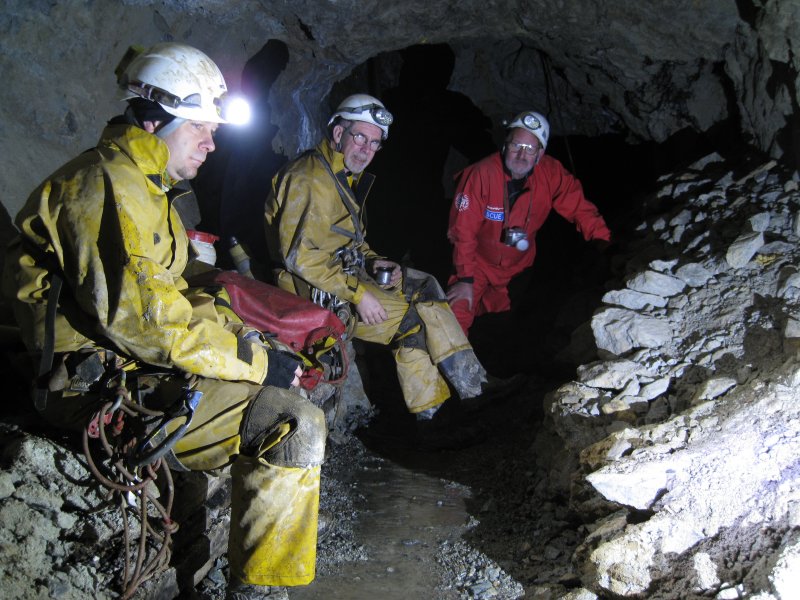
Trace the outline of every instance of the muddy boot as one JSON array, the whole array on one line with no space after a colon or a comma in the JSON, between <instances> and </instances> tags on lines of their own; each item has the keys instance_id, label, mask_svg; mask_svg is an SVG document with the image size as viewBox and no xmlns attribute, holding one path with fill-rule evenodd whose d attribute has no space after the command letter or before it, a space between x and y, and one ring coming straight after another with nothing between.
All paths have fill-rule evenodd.
<instances>
[{"instance_id":1,"label":"muddy boot","mask_svg":"<svg viewBox=\"0 0 800 600\"><path fill-rule=\"evenodd\" d=\"M483 386L487 381L486 372L471 349L457 352L438 363L438 367L445 378L455 390L461 399L481 395Z\"/></svg>"},{"instance_id":2,"label":"muddy boot","mask_svg":"<svg viewBox=\"0 0 800 600\"><path fill-rule=\"evenodd\" d=\"M346 378L339 390L337 396L333 398L333 411L328 415L329 437L334 443L343 443L349 434L359 427L366 425L374 414L373 407L365 392L365 387L357 361L357 354L352 341L348 341L346 345L347 359L349 366Z\"/></svg>"},{"instance_id":3,"label":"muddy boot","mask_svg":"<svg viewBox=\"0 0 800 600\"><path fill-rule=\"evenodd\" d=\"M228 587L226 594L225 600L257 600L261 599L278 600L289 600L288 593L286 587L278 586L261 586L249 584L238 584L234 583Z\"/></svg>"}]
</instances>

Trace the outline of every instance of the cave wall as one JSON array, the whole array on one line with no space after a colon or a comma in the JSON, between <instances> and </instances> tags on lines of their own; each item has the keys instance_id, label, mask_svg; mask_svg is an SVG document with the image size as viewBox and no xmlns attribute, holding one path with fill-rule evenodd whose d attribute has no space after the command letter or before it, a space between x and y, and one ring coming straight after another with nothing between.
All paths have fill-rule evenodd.
<instances>
[{"instance_id":1,"label":"cave wall","mask_svg":"<svg viewBox=\"0 0 800 600\"><path fill-rule=\"evenodd\" d=\"M49 172L71 156L95 143L103 122L120 110L114 95L113 69L128 45L178 39L200 47L219 63L231 88L238 88L243 65L270 39L282 40L289 48L289 63L270 91L271 121L279 128L273 147L288 156L314 143L329 107L328 95L335 83L358 71L371 57L417 43L449 42L457 54L451 88L466 94L496 123L516 110L534 106L551 116L555 135L621 133L633 140L663 141L687 127L702 132L721 124L740 128L742 140L775 157L792 157L800 126L795 115L800 94L800 60L796 46L800 37L800 4L793 0L664 0L659 2L510 0L384 3L373 0L203 0L6 0L0 19L0 67L5 85L0 90L0 189L3 207L13 217L32 188ZM364 81L375 88L381 81Z\"/></svg>"}]
</instances>

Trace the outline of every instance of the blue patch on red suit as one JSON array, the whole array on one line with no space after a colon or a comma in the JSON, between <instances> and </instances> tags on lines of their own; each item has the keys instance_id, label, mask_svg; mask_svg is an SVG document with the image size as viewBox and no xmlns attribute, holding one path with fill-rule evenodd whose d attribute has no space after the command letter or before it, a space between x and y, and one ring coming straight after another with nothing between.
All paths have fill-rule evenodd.
<instances>
[{"instance_id":1,"label":"blue patch on red suit","mask_svg":"<svg viewBox=\"0 0 800 600\"><path fill-rule=\"evenodd\" d=\"M485 218L489 220L498 221L504 221L504 210L492 210L492 207L488 207L484 213Z\"/></svg>"}]
</instances>

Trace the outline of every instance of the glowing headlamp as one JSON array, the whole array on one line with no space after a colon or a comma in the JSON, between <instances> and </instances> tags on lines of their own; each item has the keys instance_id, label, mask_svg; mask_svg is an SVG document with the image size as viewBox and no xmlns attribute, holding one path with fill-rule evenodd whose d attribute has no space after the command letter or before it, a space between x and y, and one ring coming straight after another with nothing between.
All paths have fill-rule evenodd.
<instances>
[{"instance_id":1,"label":"glowing headlamp","mask_svg":"<svg viewBox=\"0 0 800 600\"><path fill-rule=\"evenodd\" d=\"M166 107L177 109L182 106L200 109L202 106L202 99L199 93L192 94L183 99L163 89L140 82L130 82L127 87L129 91L142 98L156 102ZM228 123L236 125L242 125L248 123L251 117L251 110L248 102L242 96L234 96L224 93L219 97L214 99L214 105L218 116Z\"/></svg>"},{"instance_id":2,"label":"glowing headlamp","mask_svg":"<svg viewBox=\"0 0 800 600\"><path fill-rule=\"evenodd\" d=\"M243 125L249 123L251 116L251 109L247 100L240 96L232 96L224 93L221 97L214 100L219 116L227 122L236 125Z\"/></svg>"},{"instance_id":3,"label":"glowing headlamp","mask_svg":"<svg viewBox=\"0 0 800 600\"><path fill-rule=\"evenodd\" d=\"M535 115L531 114L526 114L522 120L524 126L529 129L534 130L541 128L541 123L539 119Z\"/></svg>"}]
</instances>

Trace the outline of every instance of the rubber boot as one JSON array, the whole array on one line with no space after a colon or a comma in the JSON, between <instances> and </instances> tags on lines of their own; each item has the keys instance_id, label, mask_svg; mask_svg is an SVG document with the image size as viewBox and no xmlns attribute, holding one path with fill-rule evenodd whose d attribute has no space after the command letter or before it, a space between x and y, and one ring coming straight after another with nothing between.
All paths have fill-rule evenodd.
<instances>
[{"instance_id":1,"label":"rubber boot","mask_svg":"<svg viewBox=\"0 0 800 600\"><path fill-rule=\"evenodd\" d=\"M333 421L329 425L329 435L336 441L342 441L344 434L351 432L361 425L366 423L372 413L372 405L365 391L365 387L357 361L357 354L351 340L345 344L349 366L346 378L341 387L339 402Z\"/></svg>"},{"instance_id":2,"label":"rubber boot","mask_svg":"<svg viewBox=\"0 0 800 600\"><path fill-rule=\"evenodd\" d=\"M453 387L461 400L482 395L484 385L487 381L486 372L472 349L461 351L451 355L439 363L438 367Z\"/></svg>"},{"instance_id":3,"label":"rubber boot","mask_svg":"<svg viewBox=\"0 0 800 600\"><path fill-rule=\"evenodd\" d=\"M426 347L434 364L438 364L450 356L463 351L471 351L472 347L448 304L440 301L416 302L415 308L420 318L424 324Z\"/></svg>"},{"instance_id":4,"label":"rubber boot","mask_svg":"<svg viewBox=\"0 0 800 600\"><path fill-rule=\"evenodd\" d=\"M260 586L291 586L308 584L314 579L318 522L320 466L304 468L274 466L261 458L239 456L232 465L231 474L233 482L229 550L229 560L233 592L244 584Z\"/></svg>"}]
</instances>

